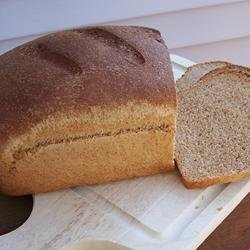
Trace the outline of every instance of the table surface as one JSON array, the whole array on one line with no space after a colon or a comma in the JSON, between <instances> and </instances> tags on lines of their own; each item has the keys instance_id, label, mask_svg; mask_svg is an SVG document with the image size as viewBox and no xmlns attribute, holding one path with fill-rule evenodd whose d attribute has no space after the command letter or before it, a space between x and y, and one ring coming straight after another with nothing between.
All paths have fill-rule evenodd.
<instances>
[{"instance_id":1,"label":"table surface","mask_svg":"<svg viewBox=\"0 0 250 250\"><path fill-rule=\"evenodd\" d=\"M249 193L235 209L211 235L203 242L199 248L199 250L205 250L214 249L218 250L222 249L233 250L245 250L250 249L250 195ZM21 225L29 216L32 209L33 201L32 196L10 197L0 195L0 235L4 234L13 230ZM1 241L1 235L0 238Z\"/></svg>"}]
</instances>

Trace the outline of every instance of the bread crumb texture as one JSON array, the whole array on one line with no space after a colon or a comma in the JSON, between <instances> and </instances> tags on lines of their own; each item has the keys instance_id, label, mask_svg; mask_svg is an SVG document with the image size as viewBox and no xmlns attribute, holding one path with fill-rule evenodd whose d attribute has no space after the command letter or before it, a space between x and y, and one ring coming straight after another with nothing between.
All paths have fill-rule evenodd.
<instances>
[{"instance_id":1,"label":"bread crumb texture","mask_svg":"<svg viewBox=\"0 0 250 250\"><path fill-rule=\"evenodd\" d=\"M177 164L185 184L189 188L206 186L214 184L235 181L245 177L250 176L250 149L249 145L250 139L250 69L233 66L227 66L220 69L216 69L207 74L203 77L192 87L179 92L178 96L177 121L176 150L175 154Z\"/></svg>"}]
</instances>

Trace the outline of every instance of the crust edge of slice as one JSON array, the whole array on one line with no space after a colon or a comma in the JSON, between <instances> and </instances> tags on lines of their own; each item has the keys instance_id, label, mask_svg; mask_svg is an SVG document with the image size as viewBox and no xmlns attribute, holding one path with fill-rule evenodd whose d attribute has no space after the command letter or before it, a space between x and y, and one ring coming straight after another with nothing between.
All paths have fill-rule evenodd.
<instances>
[{"instance_id":1,"label":"crust edge of slice","mask_svg":"<svg viewBox=\"0 0 250 250\"><path fill-rule=\"evenodd\" d=\"M188 81L187 85L185 84L185 80L187 80L189 76L190 75L194 73L196 74L196 71L200 68L201 68L201 71L198 79L197 80L195 76L194 82L199 81L199 79L209 72L215 69L224 67L232 65L231 63L224 61L217 60L215 61L210 61L196 64L189 67L186 70L182 75L176 82L176 84L177 92L181 91L183 88L185 89L191 86L193 84ZM212 67L210 66L214 65L214 67L210 69L207 73L202 72L202 68L207 67L205 66Z\"/></svg>"},{"instance_id":2,"label":"crust edge of slice","mask_svg":"<svg viewBox=\"0 0 250 250\"><path fill-rule=\"evenodd\" d=\"M233 173L230 175L218 177L210 178L206 178L199 180L191 180L185 177L181 174L180 170L178 169L179 173L180 172L181 178L182 181L186 188L191 189L198 188L202 188L207 187L212 185L223 184L231 182L235 182L243 179L244 178L250 177L250 172Z\"/></svg>"}]
</instances>

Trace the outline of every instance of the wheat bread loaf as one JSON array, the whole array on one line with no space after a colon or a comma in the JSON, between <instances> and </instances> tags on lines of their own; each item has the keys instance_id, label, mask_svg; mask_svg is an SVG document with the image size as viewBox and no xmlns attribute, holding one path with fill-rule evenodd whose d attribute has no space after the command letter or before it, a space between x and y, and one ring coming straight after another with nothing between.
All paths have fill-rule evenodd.
<instances>
[{"instance_id":1,"label":"wheat bread loaf","mask_svg":"<svg viewBox=\"0 0 250 250\"><path fill-rule=\"evenodd\" d=\"M250 135L250 69L237 66L225 66L225 67L213 70L203 76L200 80L190 87L178 92L177 113L177 127L175 156L176 162L184 183L189 188L204 187L214 184L225 183L239 180L250 175L250 146L249 148Z\"/></svg>"},{"instance_id":2,"label":"wheat bread loaf","mask_svg":"<svg viewBox=\"0 0 250 250\"><path fill-rule=\"evenodd\" d=\"M54 33L38 39L16 48L0 56L0 193L16 195L50 191L85 184L93 184L159 173L174 169L173 154L176 117L176 97L174 80L168 51L159 31L142 27L110 26L90 27Z\"/></svg>"}]
</instances>

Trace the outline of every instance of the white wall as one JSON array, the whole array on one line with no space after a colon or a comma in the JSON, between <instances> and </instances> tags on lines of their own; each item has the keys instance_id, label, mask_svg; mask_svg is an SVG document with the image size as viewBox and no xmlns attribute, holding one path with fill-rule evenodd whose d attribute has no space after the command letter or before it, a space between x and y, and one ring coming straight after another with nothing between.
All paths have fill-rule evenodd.
<instances>
[{"instance_id":1,"label":"white wall","mask_svg":"<svg viewBox=\"0 0 250 250\"><path fill-rule=\"evenodd\" d=\"M191 60L197 62L201 62L215 60L222 60L231 62L237 64L244 65L250 67L250 36L236 39L223 40L223 41L211 43L192 46L173 49L170 50L170 52L190 59Z\"/></svg>"},{"instance_id":2,"label":"white wall","mask_svg":"<svg viewBox=\"0 0 250 250\"><path fill-rule=\"evenodd\" d=\"M167 42L170 52L187 58L196 62L202 62L212 60L225 60L237 64L250 66L250 1L242 1L242 2L222 4L213 6L205 6L201 8L195 8L172 12L165 13L115 22L113 24L144 25L159 29Z\"/></svg>"},{"instance_id":3,"label":"white wall","mask_svg":"<svg viewBox=\"0 0 250 250\"><path fill-rule=\"evenodd\" d=\"M0 54L20 44L33 39L40 35L53 31L99 23L138 25L150 26L159 29L166 40L171 53L177 54L198 62L210 60L226 60L231 62L250 66L250 58L249 54L250 44L250 1L230 0L205 0L201 1L193 0L160 0L156 1L150 0L133 0L128 1L116 0L117 1L109 0L104 1L92 0L77 0L71 1L67 0L41 1L23 0L21 1L17 0L7 1L5 0L0 2Z\"/></svg>"}]
</instances>

